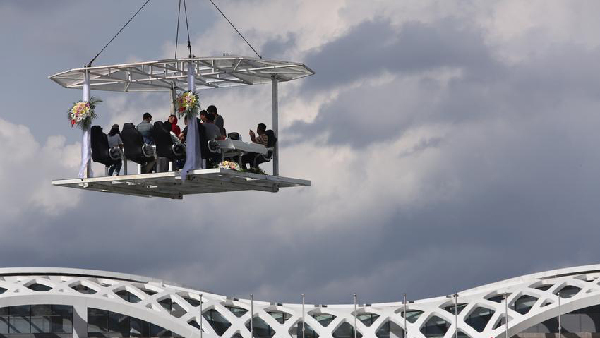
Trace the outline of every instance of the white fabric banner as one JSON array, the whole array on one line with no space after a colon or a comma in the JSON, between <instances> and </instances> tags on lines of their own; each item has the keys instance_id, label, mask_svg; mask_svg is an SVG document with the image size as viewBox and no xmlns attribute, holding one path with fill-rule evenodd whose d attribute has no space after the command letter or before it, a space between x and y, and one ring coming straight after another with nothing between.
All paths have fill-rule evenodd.
<instances>
[{"instance_id":1,"label":"white fabric banner","mask_svg":"<svg viewBox=\"0 0 600 338\"><path fill-rule=\"evenodd\" d=\"M181 173L182 182L185 182L188 171L196 169L202 169L203 165L198 128L198 121L196 116L189 118L188 125L188 129L186 137L186 161Z\"/></svg>"},{"instance_id":2,"label":"white fabric banner","mask_svg":"<svg viewBox=\"0 0 600 338\"><path fill-rule=\"evenodd\" d=\"M91 159L90 135L90 130L88 129L83 130L81 153L81 161L79 173L78 177L82 179L86 177L86 169ZM89 177L93 176L92 172L90 167L89 171L90 173Z\"/></svg>"}]
</instances>

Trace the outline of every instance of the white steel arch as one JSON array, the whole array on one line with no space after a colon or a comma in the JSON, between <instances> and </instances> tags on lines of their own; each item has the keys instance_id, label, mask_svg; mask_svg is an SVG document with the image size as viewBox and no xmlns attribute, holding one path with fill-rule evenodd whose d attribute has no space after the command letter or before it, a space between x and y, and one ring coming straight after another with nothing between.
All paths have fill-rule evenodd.
<instances>
[{"instance_id":1,"label":"white steel arch","mask_svg":"<svg viewBox=\"0 0 600 338\"><path fill-rule=\"evenodd\" d=\"M249 300L232 298L192 289L155 279L133 275L89 270L57 268L0 268L0 307L24 305L49 304L71 305L87 321L87 308L97 308L120 313L152 323L185 337L198 337L200 333L197 327L200 309L199 302L201 295L203 312L216 311L228 323L228 327L219 335L206 318L201 318L205 337L237 337L250 338L249 324L251 313ZM407 310L411 316L407 323L408 337L425 338L422 329L431 318L447 322L448 329L444 338L454 337L455 329L461 332L461 337L504 337L506 333L503 319L505 315L505 301L509 303L508 314L509 337L541 322L578 309L600 304L600 265L590 265L527 275L458 292L457 300L461 310L457 317L458 326L455 326L454 299L446 296L419 300L408 304ZM305 305L305 324L323 338L331 337L340 326L354 325L354 314L358 316L370 314L371 321L356 320L357 331L364 337L377 337L377 330L390 322L404 331L403 305L400 301L391 303L360 304L355 314L353 304L339 305ZM302 325L302 304L274 303L254 301L254 318L259 318L274 330L273 338L283 338L296 337L297 325ZM473 327L468 320L473 312L485 311L489 318L484 327ZM160 303L167 299L176 305L177 311L167 311ZM135 296L136 302L130 302L118 295L125 291ZM45 291L34 291L34 284L46 285ZM330 322L316 320L319 314L329 316ZM558 292L562 292L561 305L559 311Z\"/></svg>"}]
</instances>

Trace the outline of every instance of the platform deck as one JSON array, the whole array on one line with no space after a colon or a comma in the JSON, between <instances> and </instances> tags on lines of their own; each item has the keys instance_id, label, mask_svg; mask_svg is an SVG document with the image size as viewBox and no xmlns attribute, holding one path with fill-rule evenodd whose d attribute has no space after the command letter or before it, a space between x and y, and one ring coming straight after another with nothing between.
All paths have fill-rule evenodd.
<instances>
[{"instance_id":1,"label":"platform deck","mask_svg":"<svg viewBox=\"0 0 600 338\"><path fill-rule=\"evenodd\" d=\"M277 176L256 174L226 169L199 169L189 172L187 180L181 181L180 171L163 172L159 173L100 177L80 179L64 179L51 181L54 186L74 188L95 191L145 197L156 197L176 199L182 199L185 195L239 191L255 191L278 192L280 188L303 186L311 186L311 181Z\"/></svg>"}]
</instances>

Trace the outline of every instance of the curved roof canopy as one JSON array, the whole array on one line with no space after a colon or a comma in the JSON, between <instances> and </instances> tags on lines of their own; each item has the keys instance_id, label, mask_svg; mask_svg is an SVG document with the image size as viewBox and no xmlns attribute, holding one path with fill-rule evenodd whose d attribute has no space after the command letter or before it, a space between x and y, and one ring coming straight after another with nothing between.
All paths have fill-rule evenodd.
<instances>
[{"instance_id":1,"label":"curved roof canopy","mask_svg":"<svg viewBox=\"0 0 600 338\"><path fill-rule=\"evenodd\" d=\"M455 333L468 338L489 337L504 338L508 327L508 335L513 336L532 326L576 310L600 304L600 265L589 265L526 275L459 292L454 295L418 300L405 305L401 302L362 304L317 305L296 303L279 303L229 297L173 284L162 280L127 274L90 270L62 268L0 268L0 307L39 304L84 305L88 308L104 309L153 323L185 337L197 337L200 321L205 337L233 338L238 336L251 337L249 318L255 318L255 328L268 329L278 337L287 338L297 337L303 320L315 336L332 337L352 329L353 322L362 337L379 337L382 333L399 336L404 332L415 338L441 337L450 338L455 337ZM87 326L73 326L83 328L85 337ZM458 302L456 317L454 302ZM213 318L220 318L217 326ZM507 315L508 325L504 324Z\"/></svg>"},{"instance_id":2,"label":"curved roof canopy","mask_svg":"<svg viewBox=\"0 0 600 338\"><path fill-rule=\"evenodd\" d=\"M182 89L188 88L187 68L190 62L195 66L195 83L197 89L205 89L270 83L274 76L280 83L313 75L313 71L304 64L284 61L267 60L243 56L223 56L221 57L197 57L182 59L170 59L122 64L77 68L55 74L49 78L65 88L72 88L79 89L83 87L85 72L90 71L90 90L97 90L123 92L140 91L167 91L173 88Z\"/></svg>"}]
</instances>

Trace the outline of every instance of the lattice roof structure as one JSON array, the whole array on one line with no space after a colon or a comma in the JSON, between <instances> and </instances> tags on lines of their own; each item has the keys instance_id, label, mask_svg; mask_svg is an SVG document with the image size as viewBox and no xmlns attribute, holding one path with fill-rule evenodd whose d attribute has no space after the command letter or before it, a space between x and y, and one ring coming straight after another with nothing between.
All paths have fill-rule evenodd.
<instances>
[{"instance_id":1,"label":"lattice roof structure","mask_svg":"<svg viewBox=\"0 0 600 338\"><path fill-rule=\"evenodd\" d=\"M409 337L428 338L423 329L428 325L436 325L444 330L440 336L453 338L456 329L460 337L504 337L508 327L508 335L512 336L536 324L576 310L600 304L600 265L590 265L527 275L458 292L456 300L460 312L454 317L454 298L445 296L414 301L406 305L406 322L404 318L405 308L403 302L359 304L355 312L353 304L337 305L305 305L304 310L302 304L269 302L229 297L189 288L160 280L128 274L89 270L60 268L0 268L0 307L39 304L73 305L75 311L85 311L89 308L104 309L153 323L184 337L198 337L200 319L204 336L210 338L250 337L249 323L252 316L255 326L272 333L274 338L301 338L300 328L304 319L308 337L318 336L322 338L339 336L339 330L353 329L355 318L357 331L364 337L379 337L383 329L391 327L395 336L400 337L405 329ZM165 308L165 302L176 306ZM480 316L480 320L474 321L472 316ZM504 322L507 311L508 326ZM87 316L73 316L79 320ZM81 330L87 330L87 325L83 325ZM78 335L83 338L87 331Z\"/></svg>"},{"instance_id":2,"label":"lattice roof structure","mask_svg":"<svg viewBox=\"0 0 600 338\"><path fill-rule=\"evenodd\" d=\"M66 88L80 89L84 86L86 70L90 75L90 90L125 92L150 91L169 91L174 88L184 90L188 87L188 64L192 63L195 68L195 83L196 89L206 89L270 83L274 77L279 82L284 82L309 76L315 73L304 64L292 62L269 60L243 56L223 56L221 57L199 57L179 59L170 59L122 64L77 68L55 74L49 77L53 81Z\"/></svg>"}]
</instances>

